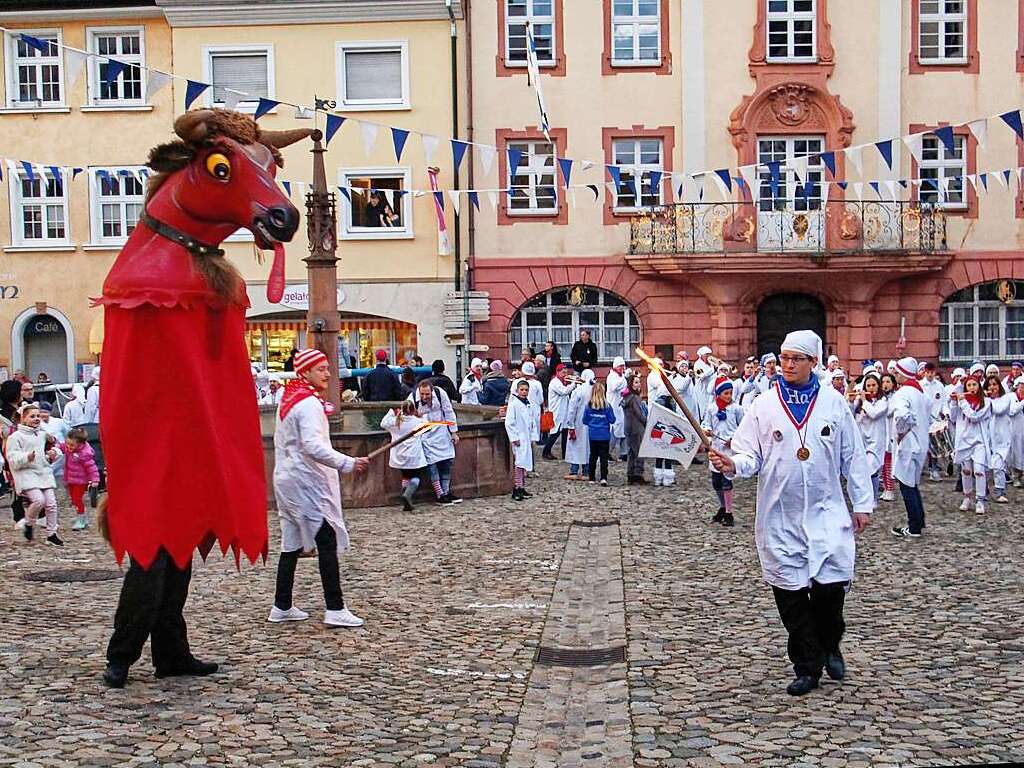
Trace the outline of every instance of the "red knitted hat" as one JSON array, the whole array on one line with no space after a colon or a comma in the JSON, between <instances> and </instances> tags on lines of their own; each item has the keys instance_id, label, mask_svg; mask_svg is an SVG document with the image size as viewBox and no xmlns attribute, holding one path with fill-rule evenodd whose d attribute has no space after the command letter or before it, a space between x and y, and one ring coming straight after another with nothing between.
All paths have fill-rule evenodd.
<instances>
[{"instance_id":1,"label":"red knitted hat","mask_svg":"<svg viewBox=\"0 0 1024 768\"><path fill-rule=\"evenodd\" d=\"M327 362L327 358L325 354L317 349L307 349L298 353L294 359L294 370L296 374L301 374L311 369L322 362Z\"/></svg>"}]
</instances>

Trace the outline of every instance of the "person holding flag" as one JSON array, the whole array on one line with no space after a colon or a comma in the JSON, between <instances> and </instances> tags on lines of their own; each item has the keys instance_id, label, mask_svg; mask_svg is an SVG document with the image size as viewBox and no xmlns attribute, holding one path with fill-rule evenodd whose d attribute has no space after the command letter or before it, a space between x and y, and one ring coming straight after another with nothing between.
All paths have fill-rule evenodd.
<instances>
[{"instance_id":1,"label":"person holding flag","mask_svg":"<svg viewBox=\"0 0 1024 768\"><path fill-rule=\"evenodd\" d=\"M731 439L731 457L713 447L708 451L713 466L727 478L758 476L755 538L764 579L772 588L779 613L788 634L788 651L796 676L786 689L790 695L801 696L818 687L823 668L832 680L842 680L847 672L839 645L845 629L843 611L846 593L854 577L855 535L868 527L874 506L870 473L861 436L844 396L819 381L822 341L812 330L790 332L781 345L782 376L772 390L754 401ZM845 476L853 510L847 508L841 481Z\"/></svg>"}]
</instances>

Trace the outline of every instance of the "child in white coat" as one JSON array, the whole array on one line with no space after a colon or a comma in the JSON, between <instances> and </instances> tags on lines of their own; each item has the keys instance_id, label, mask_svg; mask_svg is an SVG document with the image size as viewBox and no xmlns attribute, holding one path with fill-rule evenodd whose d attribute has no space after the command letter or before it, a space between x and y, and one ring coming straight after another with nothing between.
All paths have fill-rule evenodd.
<instances>
[{"instance_id":1,"label":"child in white coat","mask_svg":"<svg viewBox=\"0 0 1024 768\"><path fill-rule=\"evenodd\" d=\"M1024 376L1018 376L1013 382L1011 413L1011 454L1010 465L1015 475L1013 482L1014 488L1021 488L1024 477Z\"/></svg>"},{"instance_id":2,"label":"child in white coat","mask_svg":"<svg viewBox=\"0 0 1024 768\"><path fill-rule=\"evenodd\" d=\"M990 467L993 473L994 499L996 503L1005 504L1009 501L1006 495L1007 477L1010 466L1012 444L1011 419L1016 413L1017 397L1012 393L1006 393L997 374L986 377L985 388L992 410L992 417L989 427L989 445Z\"/></svg>"},{"instance_id":3,"label":"child in white coat","mask_svg":"<svg viewBox=\"0 0 1024 768\"><path fill-rule=\"evenodd\" d=\"M39 406L33 403L21 406L20 412L20 422L17 430L8 437L6 444L6 455L16 491L27 499L26 522L22 533L30 542L34 535L34 527L41 511L46 518L47 542L56 546L64 546L58 535L58 508L55 494L56 482L51 466L58 459L58 452L55 448L46 449L47 433L40 428L41 417Z\"/></svg>"},{"instance_id":4,"label":"child in white coat","mask_svg":"<svg viewBox=\"0 0 1024 768\"><path fill-rule=\"evenodd\" d=\"M861 392L853 394L854 415L862 436L872 477L874 496L877 503L879 496L881 475L889 440L888 426L889 400L881 394L881 380L877 372L870 372L863 377Z\"/></svg>"},{"instance_id":5,"label":"child in white coat","mask_svg":"<svg viewBox=\"0 0 1024 768\"><path fill-rule=\"evenodd\" d=\"M964 382L965 391L953 395L958 402L960 414L954 447L954 461L961 466L961 475L964 498L960 506L960 511L971 511L972 505L976 514L984 514L987 491L986 471L990 461L988 432L992 415L990 403L986 400L979 375L971 375Z\"/></svg>"},{"instance_id":6,"label":"child in white coat","mask_svg":"<svg viewBox=\"0 0 1024 768\"><path fill-rule=\"evenodd\" d=\"M532 426L533 414L529 398L530 384L526 379L520 379L516 384L509 399L505 417L505 427L514 455L514 470L513 474L514 486L512 498L517 501L521 501L530 496L525 487L526 474L533 470Z\"/></svg>"},{"instance_id":7,"label":"child in white coat","mask_svg":"<svg viewBox=\"0 0 1024 768\"><path fill-rule=\"evenodd\" d=\"M715 384L714 397L710 402L702 425L707 436L711 438L712 448L724 455L732 457L731 440L744 416L743 409L733 401L734 383L726 377L720 377ZM718 497L720 506L711 522L720 523L726 527L734 527L733 502L733 487L732 480L711 466L711 476L712 486Z\"/></svg>"},{"instance_id":8,"label":"child in white coat","mask_svg":"<svg viewBox=\"0 0 1024 768\"><path fill-rule=\"evenodd\" d=\"M510 390L510 400L516 395L519 383L525 381L528 386L528 400L531 413L531 433L533 442L540 441L540 421L544 399L543 385L536 377L536 368L533 362L524 362L521 368L522 378L518 378L514 381Z\"/></svg>"},{"instance_id":9,"label":"child in white coat","mask_svg":"<svg viewBox=\"0 0 1024 768\"><path fill-rule=\"evenodd\" d=\"M419 487L421 480L421 470L428 465L424 454L422 433L406 440L389 451L389 466L400 470L402 478L402 506L405 511L410 512L414 510L412 500ZM401 407L389 410L382 419L380 426L390 434L391 442L395 442L421 427L426 421L417 415L415 404L407 399Z\"/></svg>"}]
</instances>

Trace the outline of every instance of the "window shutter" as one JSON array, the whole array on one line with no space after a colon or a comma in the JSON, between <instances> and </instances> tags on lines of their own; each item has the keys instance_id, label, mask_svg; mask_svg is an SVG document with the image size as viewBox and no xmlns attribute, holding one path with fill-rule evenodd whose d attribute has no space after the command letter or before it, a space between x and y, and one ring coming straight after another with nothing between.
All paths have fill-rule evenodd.
<instances>
[{"instance_id":1,"label":"window shutter","mask_svg":"<svg viewBox=\"0 0 1024 768\"><path fill-rule=\"evenodd\" d=\"M223 102L225 98L225 87L253 96L249 100L255 101L259 97L268 97L268 66L267 55L263 53L240 53L236 54L213 54L211 62L214 91L213 96L215 102Z\"/></svg>"},{"instance_id":2,"label":"window shutter","mask_svg":"<svg viewBox=\"0 0 1024 768\"><path fill-rule=\"evenodd\" d=\"M355 51L351 50L344 53L345 67L346 100L402 101L402 52L398 50L374 51Z\"/></svg>"}]
</instances>

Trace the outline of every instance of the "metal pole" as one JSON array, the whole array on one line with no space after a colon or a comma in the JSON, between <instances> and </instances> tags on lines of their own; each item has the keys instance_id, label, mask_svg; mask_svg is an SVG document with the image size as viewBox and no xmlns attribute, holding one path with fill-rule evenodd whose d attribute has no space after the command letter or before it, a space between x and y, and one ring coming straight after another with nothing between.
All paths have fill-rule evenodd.
<instances>
[{"instance_id":1,"label":"metal pole","mask_svg":"<svg viewBox=\"0 0 1024 768\"><path fill-rule=\"evenodd\" d=\"M450 65L452 112L452 137L459 137L459 121L458 117L459 103L458 95L457 44L457 26L452 4L453 0L445 0L450 22ZM465 342L469 344L469 315L468 290L464 290L462 278L461 237L460 215L456 209L454 213L454 288L456 292L463 290L463 330ZM463 373L463 345L457 345L456 350L456 381L461 381ZM460 189L460 175L458 166L453 159L453 182L455 191ZM472 156L468 161L472 164Z\"/></svg>"}]
</instances>

